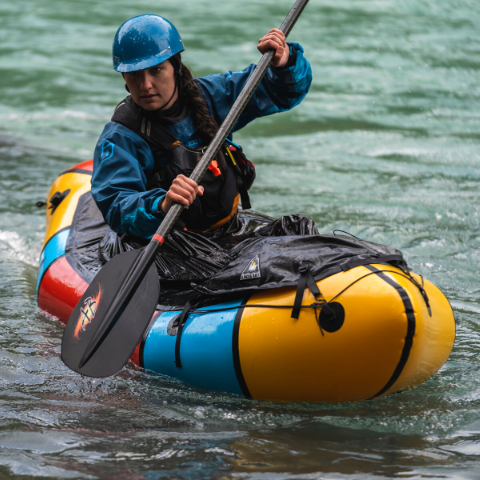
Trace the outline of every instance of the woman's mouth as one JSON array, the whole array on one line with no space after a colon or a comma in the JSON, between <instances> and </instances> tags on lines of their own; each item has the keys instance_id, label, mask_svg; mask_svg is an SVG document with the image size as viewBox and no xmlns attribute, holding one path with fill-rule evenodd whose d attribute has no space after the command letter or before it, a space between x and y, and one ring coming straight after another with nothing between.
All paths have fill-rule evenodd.
<instances>
[{"instance_id":1,"label":"woman's mouth","mask_svg":"<svg viewBox=\"0 0 480 480\"><path fill-rule=\"evenodd\" d=\"M141 96L142 99L148 102L148 101L152 101L159 95L157 94L150 94L152 95L147 95Z\"/></svg>"}]
</instances>

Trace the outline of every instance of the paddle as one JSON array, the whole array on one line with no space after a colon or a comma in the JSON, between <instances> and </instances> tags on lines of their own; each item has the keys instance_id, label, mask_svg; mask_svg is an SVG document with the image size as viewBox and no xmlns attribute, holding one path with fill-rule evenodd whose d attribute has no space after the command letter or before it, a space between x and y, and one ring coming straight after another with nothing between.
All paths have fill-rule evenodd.
<instances>
[{"instance_id":1,"label":"paddle","mask_svg":"<svg viewBox=\"0 0 480 480\"><path fill-rule=\"evenodd\" d=\"M156 307L160 289L155 262L156 252L183 211L184 205L174 204L171 208L152 239L143 252L139 250L126 252L112 258L95 277L74 309L66 326L62 341L61 358L68 367L83 375L99 378L113 375L123 368L139 343L149 324ZM191 176L196 183L200 181L266 72L275 53L272 49L264 54ZM287 37L309 0L297 0L280 28Z\"/></svg>"}]
</instances>

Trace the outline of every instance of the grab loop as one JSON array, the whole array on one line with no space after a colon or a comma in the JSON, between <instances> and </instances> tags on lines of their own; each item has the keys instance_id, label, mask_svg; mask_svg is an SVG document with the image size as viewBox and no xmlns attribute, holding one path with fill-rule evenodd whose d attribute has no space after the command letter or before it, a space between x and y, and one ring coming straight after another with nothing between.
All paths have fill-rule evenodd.
<instances>
[{"instance_id":1,"label":"grab loop","mask_svg":"<svg viewBox=\"0 0 480 480\"><path fill-rule=\"evenodd\" d=\"M432 317L432 314L428 296L424 288L424 280L422 275L420 275L421 281L422 279L422 283L421 285L414 279L410 273L408 271L408 275L410 279L418 289L424 300L430 317Z\"/></svg>"},{"instance_id":2,"label":"grab loop","mask_svg":"<svg viewBox=\"0 0 480 480\"><path fill-rule=\"evenodd\" d=\"M58 191L51 197L49 201L50 205L47 208L51 210L51 214L53 214L62 201L67 197L71 190L69 189L66 190L62 192Z\"/></svg>"},{"instance_id":3,"label":"grab loop","mask_svg":"<svg viewBox=\"0 0 480 480\"><path fill-rule=\"evenodd\" d=\"M313 304L309 305L314 308L316 319L323 337L324 333L320 323L317 308L323 308L334 316L336 313L328 311L330 310L328 303L323 299L320 291L311 273L310 267L305 264L301 264L299 268L300 275L297 286L296 294L292 311L291 318L298 319L302 305L303 296L306 286L310 291L316 300Z\"/></svg>"},{"instance_id":4,"label":"grab loop","mask_svg":"<svg viewBox=\"0 0 480 480\"><path fill-rule=\"evenodd\" d=\"M180 353L180 348L181 338L184 326L188 318L189 313L196 308L197 304L193 304L193 300L188 300L184 306L181 313L177 315L173 321L171 322L173 327L176 323L177 329L175 347L175 364L177 368L182 368Z\"/></svg>"}]
</instances>

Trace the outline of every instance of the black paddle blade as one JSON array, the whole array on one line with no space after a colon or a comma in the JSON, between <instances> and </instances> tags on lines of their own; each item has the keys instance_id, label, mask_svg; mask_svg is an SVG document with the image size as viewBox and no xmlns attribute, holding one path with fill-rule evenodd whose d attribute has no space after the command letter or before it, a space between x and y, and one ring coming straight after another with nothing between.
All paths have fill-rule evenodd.
<instances>
[{"instance_id":1,"label":"black paddle blade","mask_svg":"<svg viewBox=\"0 0 480 480\"><path fill-rule=\"evenodd\" d=\"M159 297L159 281L155 263L151 265L138 287L131 290L130 294L123 288L129 275L142 254L141 250L132 250L113 257L95 277L78 303L71 315L65 329L62 342L61 357L64 363L73 370L83 375L98 378L112 376L123 368L138 344L154 313ZM118 293L124 291L124 298L118 298Z\"/></svg>"}]
</instances>

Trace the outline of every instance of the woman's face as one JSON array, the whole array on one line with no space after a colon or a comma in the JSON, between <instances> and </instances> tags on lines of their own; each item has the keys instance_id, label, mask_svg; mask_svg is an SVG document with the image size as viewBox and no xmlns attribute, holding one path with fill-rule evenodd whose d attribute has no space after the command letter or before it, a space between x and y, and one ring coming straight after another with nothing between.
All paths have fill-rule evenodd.
<instances>
[{"instance_id":1,"label":"woman's face","mask_svg":"<svg viewBox=\"0 0 480 480\"><path fill-rule=\"evenodd\" d=\"M146 69L133 72L124 73L124 78L135 103L144 109L151 111L156 110L163 106L163 108L168 108L174 103L178 96L177 90L172 98L166 106L165 103L171 98L175 88L175 78L174 69L170 61L168 60L154 66Z\"/></svg>"}]
</instances>

